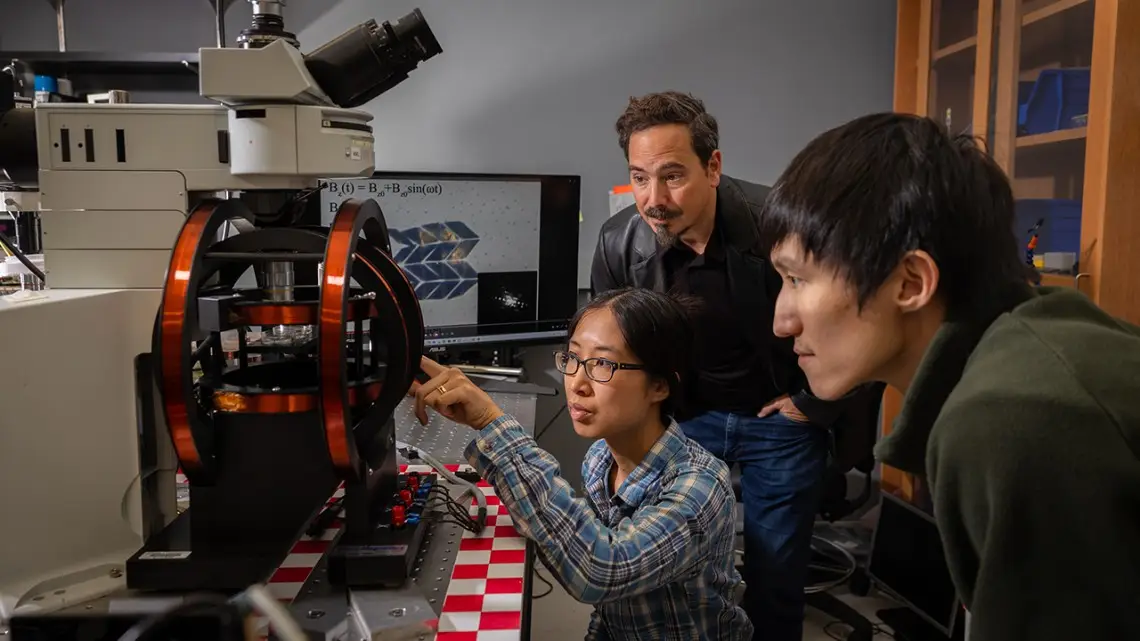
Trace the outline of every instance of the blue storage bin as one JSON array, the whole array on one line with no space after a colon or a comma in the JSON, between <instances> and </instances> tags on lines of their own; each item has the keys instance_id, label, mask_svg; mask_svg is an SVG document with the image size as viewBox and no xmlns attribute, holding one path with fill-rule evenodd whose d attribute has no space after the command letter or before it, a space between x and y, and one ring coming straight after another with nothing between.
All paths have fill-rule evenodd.
<instances>
[{"instance_id":1,"label":"blue storage bin","mask_svg":"<svg viewBox=\"0 0 1140 641\"><path fill-rule=\"evenodd\" d=\"M1024 125L1029 101L1036 83L1035 81L1022 81L1018 83L1018 124L1019 130Z\"/></svg>"},{"instance_id":2,"label":"blue storage bin","mask_svg":"<svg viewBox=\"0 0 1140 641\"><path fill-rule=\"evenodd\" d=\"M1081 209L1081 202L1077 200L1053 199L1019 199L1015 205L1015 233L1019 241L1019 246L1024 250L1028 243L1030 236L1029 231L1039 220L1044 219L1039 235L1038 243L1034 253L1038 255L1050 252L1070 252L1080 255Z\"/></svg>"},{"instance_id":3,"label":"blue storage bin","mask_svg":"<svg viewBox=\"0 0 1140 641\"><path fill-rule=\"evenodd\" d=\"M1049 69L1041 71L1028 96L1023 98L1022 83L1019 87L1019 111L1018 128L1021 135L1033 135L1082 126L1073 122L1073 117L1087 114L1088 110L1091 76L1089 68Z\"/></svg>"}]
</instances>

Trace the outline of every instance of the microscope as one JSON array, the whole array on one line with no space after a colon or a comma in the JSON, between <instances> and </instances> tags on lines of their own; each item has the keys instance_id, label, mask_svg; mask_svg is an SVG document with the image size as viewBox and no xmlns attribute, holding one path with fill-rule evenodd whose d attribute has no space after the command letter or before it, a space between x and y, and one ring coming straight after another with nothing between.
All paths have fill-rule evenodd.
<instances>
[{"instance_id":1,"label":"microscope","mask_svg":"<svg viewBox=\"0 0 1140 641\"><path fill-rule=\"evenodd\" d=\"M374 168L372 115L357 109L395 86L442 49L419 9L394 22L366 21L306 55L284 24L281 0L253 0L254 18L234 47L200 49L200 93L215 105L45 103L1 112L0 189L38 193L47 289L0 299L5 384L0 390L0 502L9 523L0 546L0 597L17 598L9 624L15 641L96 629L93 639L113 639L162 601L199 593L231 595L268 580L298 542L331 517L342 521L339 535L324 551L333 602L343 614L304 629L310 638L371 637L380 623L361 612L387 611L409 575L427 524L419 518L433 479L398 475L393 413L418 373L424 328L416 293L391 257L387 227L376 201L345 201L328 228L306 218L322 179L370 176ZM173 503L176 473L188 480L190 508L179 514Z\"/></svg>"}]
</instances>

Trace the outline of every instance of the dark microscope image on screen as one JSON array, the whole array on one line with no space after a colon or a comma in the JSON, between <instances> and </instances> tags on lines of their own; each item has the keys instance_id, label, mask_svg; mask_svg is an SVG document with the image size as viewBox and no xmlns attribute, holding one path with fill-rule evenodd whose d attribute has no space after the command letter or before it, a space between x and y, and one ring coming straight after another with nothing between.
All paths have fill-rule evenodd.
<instances>
[{"instance_id":1,"label":"dark microscope image on screen","mask_svg":"<svg viewBox=\"0 0 1140 641\"><path fill-rule=\"evenodd\" d=\"M536 272L524 271L522 272L503 272L481 273L478 277L478 324L482 325L518 322L535 321L537 314L538 280Z\"/></svg>"},{"instance_id":2,"label":"dark microscope image on screen","mask_svg":"<svg viewBox=\"0 0 1140 641\"><path fill-rule=\"evenodd\" d=\"M428 326L465 325L529 321L537 320L538 265L541 186L538 182L509 182L482 180L409 181L375 178L332 182L322 193L324 224L330 224L339 204L347 199L374 199L380 204L389 228L393 254L415 289Z\"/></svg>"}]
</instances>

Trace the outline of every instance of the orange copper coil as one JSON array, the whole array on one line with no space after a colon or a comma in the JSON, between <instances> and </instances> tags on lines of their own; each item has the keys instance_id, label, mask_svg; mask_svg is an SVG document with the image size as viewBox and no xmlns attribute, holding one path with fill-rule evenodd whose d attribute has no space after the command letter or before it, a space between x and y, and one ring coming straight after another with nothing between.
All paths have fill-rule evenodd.
<instances>
[{"instance_id":1,"label":"orange copper coil","mask_svg":"<svg viewBox=\"0 0 1140 641\"><path fill-rule=\"evenodd\" d=\"M318 321L318 307L316 302L308 303L276 303L260 302L236 306L233 310L233 322L237 324L254 325L315 325ZM356 300L350 302L346 320L351 321L373 318L377 315L375 304L370 300Z\"/></svg>"},{"instance_id":2,"label":"orange copper coil","mask_svg":"<svg viewBox=\"0 0 1140 641\"><path fill-rule=\"evenodd\" d=\"M362 254L356 251L360 233L367 232L369 244L386 238L386 231L369 223L383 223L378 217L379 209L374 202L349 200L342 204L332 223L327 242L320 299L318 361L322 400L321 407L329 453L335 467L342 472L357 474L358 457L354 447L355 429L345 407L346 383L344 376L347 357L345 345L348 288L354 263L366 268L394 302L396 298L390 285L379 270ZM407 340L407 322L402 310L396 305L394 319ZM401 369L409 368L410 364L405 363Z\"/></svg>"},{"instance_id":3,"label":"orange copper coil","mask_svg":"<svg viewBox=\"0 0 1140 641\"><path fill-rule=\"evenodd\" d=\"M349 441L351 426L341 399L342 390L339 384L343 376L345 361L342 333L345 320L344 302L350 284L352 256L357 234L356 220L360 213L359 204L349 200L341 207L333 221L327 243L320 303L319 373L321 381L322 410L328 447L334 466L341 470L352 469L354 463Z\"/></svg>"},{"instance_id":4,"label":"orange copper coil","mask_svg":"<svg viewBox=\"0 0 1140 641\"><path fill-rule=\"evenodd\" d=\"M252 394L223 390L218 390L213 393L213 405L216 410L229 413L280 414L309 412L318 409L320 400L317 393L262 393ZM383 387L379 382L350 387L348 394L350 406L355 407L361 404L375 401Z\"/></svg>"},{"instance_id":5,"label":"orange copper coil","mask_svg":"<svg viewBox=\"0 0 1140 641\"><path fill-rule=\"evenodd\" d=\"M203 462L194 437L190 421L190 411L183 386L184 351L187 347L183 331L187 298L196 293L190 291L190 278L199 246L209 232L208 227L215 210L220 205L216 200L200 204L189 215L177 239L168 269L163 295L160 323L161 375L162 395L168 427L176 453L184 469L195 472L203 467Z\"/></svg>"},{"instance_id":6,"label":"orange copper coil","mask_svg":"<svg viewBox=\"0 0 1140 641\"><path fill-rule=\"evenodd\" d=\"M255 303L233 307L234 324L275 326L279 325L312 325L316 323L317 313L316 304L298 303L283 304L271 303Z\"/></svg>"}]
</instances>

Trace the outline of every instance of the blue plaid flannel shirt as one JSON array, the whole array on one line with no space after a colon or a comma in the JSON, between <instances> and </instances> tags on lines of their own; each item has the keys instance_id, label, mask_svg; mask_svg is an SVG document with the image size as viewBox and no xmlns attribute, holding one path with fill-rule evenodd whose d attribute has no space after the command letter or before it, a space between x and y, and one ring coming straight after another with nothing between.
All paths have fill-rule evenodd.
<instances>
[{"instance_id":1,"label":"blue plaid flannel shirt","mask_svg":"<svg viewBox=\"0 0 1140 641\"><path fill-rule=\"evenodd\" d=\"M595 606L586 639L591 641L672 640L734 641L752 638L753 626L736 602L742 581L734 565L735 501L727 466L685 436L674 422L616 492L608 487L613 458L602 439L594 443L582 464L587 498L576 498L570 484L561 477L558 462L538 445L509 414L498 419L481 430L466 451L466 458L493 487L509 511L520 533L534 542L545 564L572 597Z\"/></svg>"}]
</instances>

